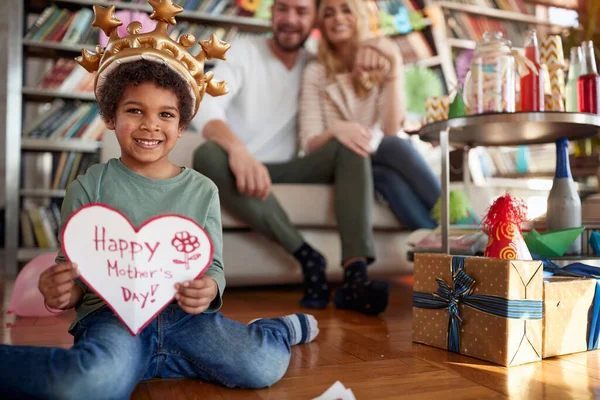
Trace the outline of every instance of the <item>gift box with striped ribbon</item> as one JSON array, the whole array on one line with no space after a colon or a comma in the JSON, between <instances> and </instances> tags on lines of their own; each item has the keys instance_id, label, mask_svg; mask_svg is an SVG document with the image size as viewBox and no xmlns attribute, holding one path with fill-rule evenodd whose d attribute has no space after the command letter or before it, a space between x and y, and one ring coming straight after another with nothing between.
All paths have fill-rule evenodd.
<instances>
[{"instance_id":1,"label":"gift box with striped ribbon","mask_svg":"<svg viewBox=\"0 0 600 400\"><path fill-rule=\"evenodd\" d=\"M543 266L540 261L522 261L475 257L452 256L441 254L422 254L415 254L413 306L413 341L507 366L511 366L542 360Z\"/></svg>"}]
</instances>

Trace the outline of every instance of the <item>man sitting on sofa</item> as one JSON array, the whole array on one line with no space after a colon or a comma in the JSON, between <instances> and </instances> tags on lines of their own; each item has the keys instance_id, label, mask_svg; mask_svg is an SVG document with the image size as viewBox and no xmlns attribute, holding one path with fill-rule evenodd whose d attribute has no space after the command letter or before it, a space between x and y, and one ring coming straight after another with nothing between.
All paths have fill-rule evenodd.
<instances>
[{"instance_id":1,"label":"man sitting on sofa","mask_svg":"<svg viewBox=\"0 0 600 400\"><path fill-rule=\"evenodd\" d=\"M335 296L335 306L370 314L377 314L384 311L388 302L387 283L367 280L367 266L375 260L373 241L371 211L373 204L373 185L370 159L359 156L334 140L306 157L297 158L297 117L299 93L303 69L309 58L303 47L313 27L316 15L316 0L274 0L271 19L273 35L271 39L254 37L236 40L227 54L227 62L215 66L215 75L227 82L228 94L217 98L205 98L197 116L192 124L208 140L194 152L194 168L214 181L219 189L221 204L231 213L243 221L252 229L276 241L300 262L304 277L304 294L300 305L310 308L326 308L330 298L330 292L325 273L326 259L304 240L270 190L272 183L299 183L334 184L336 216L341 238L344 273L344 283Z\"/></svg>"}]
</instances>

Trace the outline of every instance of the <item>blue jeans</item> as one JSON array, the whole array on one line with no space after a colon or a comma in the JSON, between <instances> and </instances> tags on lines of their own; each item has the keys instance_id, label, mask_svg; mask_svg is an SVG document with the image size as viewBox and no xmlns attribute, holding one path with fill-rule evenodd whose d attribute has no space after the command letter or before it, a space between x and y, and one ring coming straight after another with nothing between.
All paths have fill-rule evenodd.
<instances>
[{"instance_id":1,"label":"blue jeans","mask_svg":"<svg viewBox=\"0 0 600 400\"><path fill-rule=\"evenodd\" d=\"M372 161L375 193L383 197L398 220L410 229L427 228L433 229L439 224L431 218L430 213L441 194L441 186L439 181L420 154L409 141L393 136L384 137L378 149L371 157Z\"/></svg>"},{"instance_id":2,"label":"blue jeans","mask_svg":"<svg viewBox=\"0 0 600 400\"><path fill-rule=\"evenodd\" d=\"M135 338L106 306L86 317L78 324L74 332L74 345L69 349L41 347L0 345L0 398L79 399L128 399L138 382L156 378L196 378L230 387L260 388L269 386L281 379L288 367L291 355L290 332L285 322L279 319L263 319L247 325L223 317L221 313L189 315L174 303L164 310Z\"/></svg>"}]
</instances>

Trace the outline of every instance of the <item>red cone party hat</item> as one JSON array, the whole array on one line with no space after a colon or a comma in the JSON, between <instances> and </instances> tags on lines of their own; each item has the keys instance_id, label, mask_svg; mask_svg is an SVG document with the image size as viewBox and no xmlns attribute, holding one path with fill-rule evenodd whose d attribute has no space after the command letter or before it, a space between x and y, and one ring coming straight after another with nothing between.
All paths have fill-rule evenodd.
<instances>
[{"instance_id":1,"label":"red cone party hat","mask_svg":"<svg viewBox=\"0 0 600 400\"><path fill-rule=\"evenodd\" d=\"M523 237L521 230L522 223L526 221L527 207L525 203L521 200L513 197L506 193L505 195L498 198L494 202L490 207L487 214L482 221L483 230L488 234L488 241L484 255L486 257L505 259L522 260L531 260L532 258Z\"/></svg>"}]
</instances>

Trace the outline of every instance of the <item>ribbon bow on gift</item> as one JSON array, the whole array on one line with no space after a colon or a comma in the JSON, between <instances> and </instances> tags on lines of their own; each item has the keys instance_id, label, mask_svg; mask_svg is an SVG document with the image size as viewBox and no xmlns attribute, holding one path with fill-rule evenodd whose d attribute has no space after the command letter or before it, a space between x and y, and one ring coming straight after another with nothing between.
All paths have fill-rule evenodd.
<instances>
[{"instance_id":1,"label":"ribbon bow on gift","mask_svg":"<svg viewBox=\"0 0 600 400\"><path fill-rule=\"evenodd\" d=\"M440 278L435 278L439 288L432 294L420 292L413 292L413 307L436 309L447 308L449 315L448 338L448 351L459 353L460 342L459 327L463 321L460 316L460 303L486 313L505 318L536 320L543 319L543 302L539 300L512 300L496 296L482 295L472 295L474 288L475 282L464 270L464 257L454 256L452 260L452 287Z\"/></svg>"},{"instance_id":2,"label":"ribbon bow on gift","mask_svg":"<svg viewBox=\"0 0 600 400\"><path fill-rule=\"evenodd\" d=\"M447 306L448 312L450 317L449 322L449 333L448 350L458 352L458 329L462 322L459 312L459 303L462 302L466 303L469 302L473 288L474 280L465 273L463 269L460 269L457 274L453 274L454 290L445 282L441 278L436 278L439 287L433 295L438 302L432 302L431 305ZM417 298L421 298L420 294L417 294Z\"/></svg>"}]
</instances>

